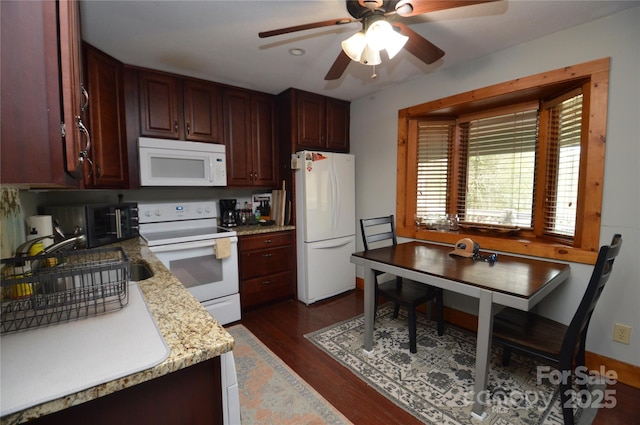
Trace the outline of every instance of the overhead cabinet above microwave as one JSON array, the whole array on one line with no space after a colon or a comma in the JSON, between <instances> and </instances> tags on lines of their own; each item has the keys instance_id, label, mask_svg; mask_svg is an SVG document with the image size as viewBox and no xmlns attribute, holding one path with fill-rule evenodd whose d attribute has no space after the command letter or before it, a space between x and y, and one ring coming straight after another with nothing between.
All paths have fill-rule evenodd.
<instances>
[{"instance_id":1,"label":"overhead cabinet above microwave","mask_svg":"<svg viewBox=\"0 0 640 425\"><path fill-rule=\"evenodd\" d=\"M222 144L222 110L221 89L219 85L201 80L180 77L164 73L144 70L138 73L140 100L140 134L144 136Z\"/></svg>"},{"instance_id":2,"label":"overhead cabinet above microwave","mask_svg":"<svg viewBox=\"0 0 640 425\"><path fill-rule=\"evenodd\" d=\"M227 186L225 147L224 145L140 137L138 141L139 148L140 182L141 186Z\"/></svg>"}]
</instances>

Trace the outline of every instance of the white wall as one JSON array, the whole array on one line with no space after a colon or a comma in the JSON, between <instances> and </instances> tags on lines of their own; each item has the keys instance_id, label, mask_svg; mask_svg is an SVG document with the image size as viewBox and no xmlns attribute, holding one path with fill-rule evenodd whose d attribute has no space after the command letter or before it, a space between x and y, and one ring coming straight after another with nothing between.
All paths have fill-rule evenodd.
<instances>
[{"instance_id":1,"label":"white wall","mask_svg":"<svg viewBox=\"0 0 640 425\"><path fill-rule=\"evenodd\" d=\"M396 168L397 114L399 109L525 76L606 57L611 57L608 122L601 237L601 244L609 242L614 233L622 233L624 242L616 267L592 318L587 345L589 351L640 366L640 171L640 6L602 19L504 50L468 63L423 76L355 101L351 104L351 148L356 157L356 210L358 218L395 213L396 195ZM572 264L571 278L543 302L539 311L555 320L568 323L579 302L592 270L592 266ZM630 346L612 342L613 325L617 322L633 326ZM448 295L445 300L448 305L477 314L477 305L474 300Z\"/></svg>"}]
</instances>

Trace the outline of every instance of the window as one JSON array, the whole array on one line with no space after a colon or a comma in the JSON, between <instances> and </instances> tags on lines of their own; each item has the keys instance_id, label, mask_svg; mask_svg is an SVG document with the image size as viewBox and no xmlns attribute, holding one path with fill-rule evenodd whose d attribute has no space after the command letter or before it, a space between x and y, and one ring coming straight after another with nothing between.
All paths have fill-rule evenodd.
<instances>
[{"instance_id":1,"label":"window","mask_svg":"<svg viewBox=\"0 0 640 425\"><path fill-rule=\"evenodd\" d=\"M548 139L550 146L547 163L548 164L547 191L545 198L544 232L549 234L564 237L573 238L575 232L576 210L578 199L578 181L580 165L582 109L582 94L578 94L548 108L550 122Z\"/></svg>"},{"instance_id":2,"label":"window","mask_svg":"<svg viewBox=\"0 0 640 425\"><path fill-rule=\"evenodd\" d=\"M398 195L406 194L397 209L397 231L400 236L451 243L467 235L480 242L483 248L591 263L595 260L599 244L600 212L601 206L609 60L604 59L465 93L399 111L398 166ZM416 230L413 216L440 217L456 213L463 224L458 232L439 232L423 227Z\"/></svg>"},{"instance_id":3,"label":"window","mask_svg":"<svg viewBox=\"0 0 640 425\"><path fill-rule=\"evenodd\" d=\"M440 216L447 214L447 189L450 178L449 157L453 138L454 122L420 121L418 127L417 180L417 213L419 217Z\"/></svg>"}]
</instances>

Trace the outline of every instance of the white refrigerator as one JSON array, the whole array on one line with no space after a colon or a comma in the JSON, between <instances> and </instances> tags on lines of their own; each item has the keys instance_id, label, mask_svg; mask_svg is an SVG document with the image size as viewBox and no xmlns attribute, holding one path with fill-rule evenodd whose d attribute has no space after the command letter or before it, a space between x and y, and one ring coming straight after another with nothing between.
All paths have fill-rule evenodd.
<instances>
[{"instance_id":1,"label":"white refrigerator","mask_svg":"<svg viewBox=\"0 0 640 425\"><path fill-rule=\"evenodd\" d=\"M355 288L355 265L350 262L350 258L356 247L355 190L355 155L326 152L302 151L297 153L297 168L295 172L297 252L298 264L298 299L306 304L310 304Z\"/></svg>"}]
</instances>

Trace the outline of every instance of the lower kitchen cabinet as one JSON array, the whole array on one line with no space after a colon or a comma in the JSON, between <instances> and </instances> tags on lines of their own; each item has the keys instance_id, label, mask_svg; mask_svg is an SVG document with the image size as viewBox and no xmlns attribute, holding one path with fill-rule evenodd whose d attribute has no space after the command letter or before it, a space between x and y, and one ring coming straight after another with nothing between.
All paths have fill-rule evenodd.
<instances>
[{"instance_id":1,"label":"lower kitchen cabinet","mask_svg":"<svg viewBox=\"0 0 640 425\"><path fill-rule=\"evenodd\" d=\"M114 424L159 425L189 424L200 425L223 424L220 356L211 359L87 402L36 419L29 423L36 425L73 425L77 424L110 425Z\"/></svg>"},{"instance_id":2,"label":"lower kitchen cabinet","mask_svg":"<svg viewBox=\"0 0 640 425\"><path fill-rule=\"evenodd\" d=\"M295 243L294 234L292 230L278 232L239 236L239 262L241 305L243 310L274 301L295 296Z\"/></svg>"}]
</instances>

